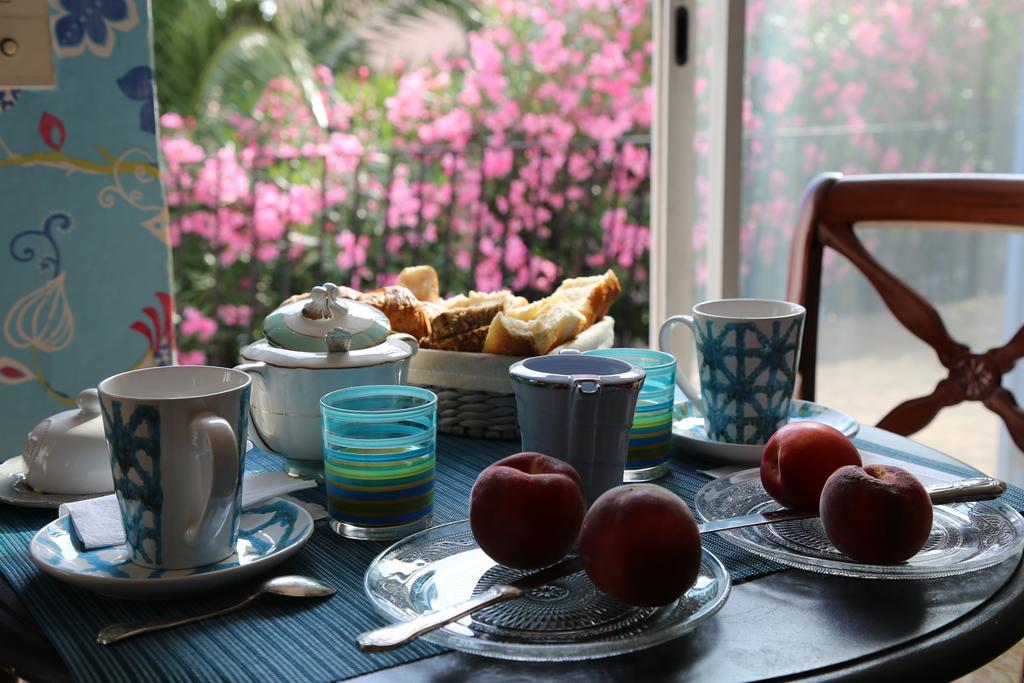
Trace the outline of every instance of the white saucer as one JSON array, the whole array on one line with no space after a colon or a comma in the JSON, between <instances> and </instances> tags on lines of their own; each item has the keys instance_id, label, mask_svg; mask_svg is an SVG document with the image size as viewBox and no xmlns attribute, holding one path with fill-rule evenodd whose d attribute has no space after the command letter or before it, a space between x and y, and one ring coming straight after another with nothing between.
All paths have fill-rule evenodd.
<instances>
[{"instance_id":1,"label":"white saucer","mask_svg":"<svg viewBox=\"0 0 1024 683\"><path fill-rule=\"evenodd\" d=\"M22 457L18 456L0 464L0 502L23 507L48 508L57 509L62 504L106 495L114 491L101 492L90 494L51 494L39 492L33 489L25 482L26 466Z\"/></svg>"},{"instance_id":2,"label":"white saucer","mask_svg":"<svg viewBox=\"0 0 1024 683\"><path fill-rule=\"evenodd\" d=\"M242 511L240 521L240 531L235 554L217 563L196 568L177 570L160 570L147 568L131 563L128 550L124 545L93 550L80 550L70 531L70 519L66 516L60 517L36 533L29 546L30 557L40 570L62 581L112 596L132 598L165 598L208 589L235 582L260 573L288 559L307 541L314 529L314 523L308 512L292 502L278 497Z\"/></svg>"},{"instance_id":3,"label":"white saucer","mask_svg":"<svg viewBox=\"0 0 1024 683\"><path fill-rule=\"evenodd\" d=\"M759 466L764 446L758 445L735 444L713 441L707 437L703 417L677 389L673 423L672 444L684 454L692 454L717 463L744 467ZM813 421L828 424L851 438L859 431L859 422L841 411L812 402L792 399L790 411L790 422Z\"/></svg>"}]
</instances>

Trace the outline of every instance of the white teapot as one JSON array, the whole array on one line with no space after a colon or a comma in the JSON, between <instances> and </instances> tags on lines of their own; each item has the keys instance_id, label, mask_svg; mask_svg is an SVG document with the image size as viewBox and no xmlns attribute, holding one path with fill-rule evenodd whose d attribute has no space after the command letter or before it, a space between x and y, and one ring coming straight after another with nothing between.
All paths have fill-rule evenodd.
<instances>
[{"instance_id":1,"label":"white teapot","mask_svg":"<svg viewBox=\"0 0 1024 683\"><path fill-rule=\"evenodd\" d=\"M267 316L264 322L264 338L242 348L240 353L243 364L235 367L252 375L250 438L263 448L287 458L286 470L296 474L322 473L322 432L319 401L323 395L338 389L362 385L407 383L410 358L418 352L418 341L410 335L392 332L387 316L367 304L340 298L337 286L327 283L313 288L308 298L290 299Z\"/></svg>"}]
</instances>

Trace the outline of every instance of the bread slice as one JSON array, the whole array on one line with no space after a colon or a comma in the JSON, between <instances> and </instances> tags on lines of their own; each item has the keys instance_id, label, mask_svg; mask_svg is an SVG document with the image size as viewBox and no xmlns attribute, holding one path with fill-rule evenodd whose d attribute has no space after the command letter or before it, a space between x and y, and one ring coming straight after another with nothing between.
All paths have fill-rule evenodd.
<instances>
[{"instance_id":1,"label":"bread slice","mask_svg":"<svg viewBox=\"0 0 1024 683\"><path fill-rule=\"evenodd\" d=\"M437 273L431 265L421 265L404 268L398 275L397 284L408 288L416 298L422 301L431 302L440 300L439 287L439 279Z\"/></svg>"},{"instance_id":2,"label":"bread slice","mask_svg":"<svg viewBox=\"0 0 1024 683\"><path fill-rule=\"evenodd\" d=\"M420 340L420 347L427 349L472 352L482 352L490 327L486 325L477 328L468 330L461 333L440 339L426 338Z\"/></svg>"},{"instance_id":3,"label":"bread slice","mask_svg":"<svg viewBox=\"0 0 1024 683\"><path fill-rule=\"evenodd\" d=\"M555 347L573 338L582 329L586 327L586 316L576 308L568 298L558 293L524 306L513 308L497 314L491 323L483 349L487 353L522 356L546 354Z\"/></svg>"},{"instance_id":4,"label":"bread slice","mask_svg":"<svg viewBox=\"0 0 1024 683\"><path fill-rule=\"evenodd\" d=\"M468 295L459 295L442 302L445 309L431 319L431 332L426 348L452 348L452 346L439 343L451 337L460 337L471 331L483 329L486 337L486 330L497 313L510 308L528 304L525 298L514 296L508 289L494 292L482 292L470 291ZM460 340L452 343L458 346L476 346L476 343ZM467 348L460 348L456 350L471 350Z\"/></svg>"},{"instance_id":5,"label":"bread slice","mask_svg":"<svg viewBox=\"0 0 1024 683\"><path fill-rule=\"evenodd\" d=\"M613 270L609 269L602 275L565 279L555 291L553 295L564 295L586 318L587 322L584 329L604 317L621 291L621 286Z\"/></svg>"},{"instance_id":6,"label":"bread slice","mask_svg":"<svg viewBox=\"0 0 1024 683\"><path fill-rule=\"evenodd\" d=\"M484 292L470 291L468 295L456 295L444 301L445 307L451 310L484 306L499 305L505 310L516 307L525 306L528 302L525 298L513 295L508 289L491 292Z\"/></svg>"},{"instance_id":7,"label":"bread slice","mask_svg":"<svg viewBox=\"0 0 1024 683\"><path fill-rule=\"evenodd\" d=\"M478 306L460 307L445 310L431 320L431 341L434 342L463 334L469 331L488 326L496 315L503 310L503 306L500 302ZM429 348L440 348L435 345Z\"/></svg>"}]
</instances>

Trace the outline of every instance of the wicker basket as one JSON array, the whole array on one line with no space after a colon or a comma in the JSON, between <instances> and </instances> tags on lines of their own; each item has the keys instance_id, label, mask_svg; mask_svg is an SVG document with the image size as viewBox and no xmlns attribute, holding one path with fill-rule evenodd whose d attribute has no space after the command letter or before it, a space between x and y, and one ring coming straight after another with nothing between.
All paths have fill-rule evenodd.
<instances>
[{"instance_id":1,"label":"wicker basket","mask_svg":"<svg viewBox=\"0 0 1024 683\"><path fill-rule=\"evenodd\" d=\"M499 439L518 439L520 435L516 412L516 403L508 370L520 357L480 353L459 352L422 349L411 359L409 383L433 391L438 397L438 432L476 438ZM587 350L611 347L613 342L614 320L607 316L571 341L553 350L553 354L564 348Z\"/></svg>"}]
</instances>

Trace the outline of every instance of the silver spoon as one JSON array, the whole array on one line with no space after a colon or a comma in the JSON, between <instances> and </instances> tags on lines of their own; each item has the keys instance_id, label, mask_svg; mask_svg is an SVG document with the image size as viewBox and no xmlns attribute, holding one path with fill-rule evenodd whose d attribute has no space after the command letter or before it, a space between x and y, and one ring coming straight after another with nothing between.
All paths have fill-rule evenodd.
<instances>
[{"instance_id":1,"label":"silver spoon","mask_svg":"<svg viewBox=\"0 0 1024 683\"><path fill-rule=\"evenodd\" d=\"M162 630L226 614L242 608L266 593L290 597L326 597L335 594L334 588L314 578L295 575L288 575L267 580L241 601L228 607L196 615L172 619L110 625L100 630L95 641L102 645L109 645L140 634Z\"/></svg>"}]
</instances>

